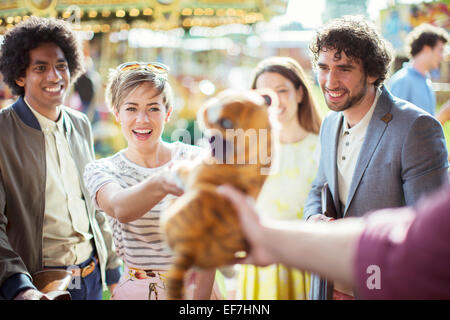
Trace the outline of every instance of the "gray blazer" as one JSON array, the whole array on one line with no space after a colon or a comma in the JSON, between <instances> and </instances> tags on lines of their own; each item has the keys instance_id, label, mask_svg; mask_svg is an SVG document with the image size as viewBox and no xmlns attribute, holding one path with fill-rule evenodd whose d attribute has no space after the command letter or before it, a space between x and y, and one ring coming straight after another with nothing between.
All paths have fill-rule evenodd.
<instances>
[{"instance_id":1,"label":"gray blazer","mask_svg":"<svg viewBox=\"0 0 450 320\"><path fill-rule=\"evenodd\" d=\"M321 190L325 182L328 182L333 197L334 203L340 217L362 216L370 211L378 209L413 205L423 196L437 189L442 185L449 182L447 152L443 131L439 122L423 110L408 102L392 96L388 90L383 88L367 130L365 139L359 155L350 187L346 206L342 211L339 199L337 176L337 150L339 135L342 127L343 117L342 112L332 112L325 118L321 128L320 136L321 146L321 156L318 172L305 204L304 213L305 220L313 215L322 213L321 200ZM310 299L326 299L326 294L329 284L315 275L311 279Z\"/></svg>"},{"instance_id":2,"label":"gray blazer","mask_svg":"<svg viewBox=\"0 0 450 320\"><path fill-rule=\"evenodd\" d=\"M306 219L315 214L321 213L321 189L325 182L328 182L338 213L341 217L354 216L362 216L369 211L384 208L414 205L420 197L430 193L448 181L448 165L446 143L441 125L434 117L408 102L392 96L388 90L383 88L367 130L365 139L359 155L350 187L347 204L343 212L341 210L338 191L336 158L339 135L342 127L343 117L342 112L332 112L325 119L322 125L320 134L321 148L321 155L318 173L310 191L305 205L304 214Z\"/></svg>"}]
</instances>

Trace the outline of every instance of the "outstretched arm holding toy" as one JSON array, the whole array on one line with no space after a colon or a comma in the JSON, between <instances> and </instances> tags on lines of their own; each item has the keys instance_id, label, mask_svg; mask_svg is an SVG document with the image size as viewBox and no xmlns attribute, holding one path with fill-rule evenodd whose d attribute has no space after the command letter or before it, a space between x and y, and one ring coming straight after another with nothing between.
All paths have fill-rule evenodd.
<instances>
[{"instance_id":1,"label":"outstretched arm holding toy","mask_svg":"<svg viewBox=\"0 0 450 320\"><path fill-rule=\"evenodd\" d=\"M251 199L247 198L235 189L228 186L221 186L219 191L233 203L238 213L242 228L247 240L250 244L250 250L246 258L238 262L265 266L274 263L281 263L304 270L312 270L327 277L344 282L349 285L353 285L353 273L352 258L355 254L357 240L363 231L364 225L362 219L347 219L343 221L335 221L332 225L328 223L306 223L302 221L277 222L271 221L270 227L260 222Z\"/></svg>"},{"instance_id":2,"label":"outstretched arm holding toy","mask_svg":"<svg viewBox=\"0 0 450 320\"><path fill-rule=\"evenodd\" d=\"M276 262L315 272L325 277L354 287L358 297L364 299L450 299L450 251L448 245L450 241L450 217L448 213L450 206L450 188L447 186L430 197L425 199L414 209L409 207L379 210L362 218L348 218L326 223L315 223L300 221L294 224L290 221L267 226L260 222L252 203L239 192L228 186L221 186L218 191L233 203L237 211L243 231L250 247L247 257L237 263L250 263L262 265L268 265Z\"/></svg>"}]
</instances>

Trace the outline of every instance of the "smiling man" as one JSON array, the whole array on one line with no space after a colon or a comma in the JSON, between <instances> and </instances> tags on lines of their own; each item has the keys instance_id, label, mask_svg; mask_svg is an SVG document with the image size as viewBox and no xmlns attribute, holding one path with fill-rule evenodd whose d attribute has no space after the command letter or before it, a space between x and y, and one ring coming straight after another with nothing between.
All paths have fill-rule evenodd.
<instances>
[{"instance_id":1,"label":"smiling man","mask_svg":"<svg viewBox=\"0 0 450 320\"><path fill-rule=\"evenodd\" d=\"M119 260L113 249L111 231L103 213L96 212L81 178L85 165L94 159L92 132L86 116L63 105L65 95L82 70L80 46L69 25L63 21L33 17L6 32L0 54L0 70L6 83L19 98L15 103L0 111L0 125L3 133L0 137L0 245L0 299L45 299L50 298L37 290L32 281L34 273L46 269L65 269L70 267L74 278L69 290L73 299L102 299L103 284L114 285L120 279Z\"/></svg>"},{"instance_id":2,"label":"smiling man","mask_svg":"<svg viewBox=\"0 0 450 320\"><path fill-rule=\"evenodd\" d=\"M405 101L393 97L383 85L391 60L391 55L385 41L380 37L375 28L359 17L348 16L331 22L319 31L311 46L318 73L318 80L331 113L325 118L320 132L321 156L318 173L308 197L305 207L305 218L311 221L329 221L322 213L321 191L324 185L328 183L339 218L361 216L369 211L382 208L414 205L419 198L433 191L448 181L448 167L446 146L442 129L437 120L421 109ZM351 288L344 288L336 284L333 298L351 298L352 292ZM314 299L325 298L325 286L314 281L312 295Z\"/></svg>"}]
</instances>

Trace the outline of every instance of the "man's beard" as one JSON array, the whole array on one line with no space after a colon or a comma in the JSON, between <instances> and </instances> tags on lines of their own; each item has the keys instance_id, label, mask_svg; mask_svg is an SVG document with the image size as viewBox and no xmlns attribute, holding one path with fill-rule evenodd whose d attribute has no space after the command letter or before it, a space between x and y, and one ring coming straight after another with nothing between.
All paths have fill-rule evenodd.
<instances>
[{"instance_id":1,"label":"man's beard","mask_svg":"<svg viewBox=\"0 0 450 320\"><path fill-rule=\"evenodd\" d=\"M327 99L325 99L326 102L329 109L337 112L344 111L361 102L365 96L367 92L368 87L367 86L367 80L365 76L364 78L364 82L361 89L356 95L352 96L350 96L348 101L342 106L341 107L333 105L328 103Z\"/></svg>"}]
</instances>

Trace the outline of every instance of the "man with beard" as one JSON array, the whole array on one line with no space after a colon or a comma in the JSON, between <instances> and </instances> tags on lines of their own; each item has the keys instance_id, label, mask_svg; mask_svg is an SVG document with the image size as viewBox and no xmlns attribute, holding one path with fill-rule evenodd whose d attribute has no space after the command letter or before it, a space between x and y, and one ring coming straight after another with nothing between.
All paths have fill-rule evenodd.
<instances>
[{"instance_id":1,"label":"man with beard","mask_svg":"<svg viewBox=\"0 0 450 320\"><path fill-rule=\"evenodd\" d=\"M448 166L446 146L442 129L437 120L421 109L403 100L397 99L383 86L392 56L385 41L369 23L358 17L347 16L330 22L317 34L311 46L314 57L314 63L318 70L318 80L331 113L324 120L320 132L321 156L318 173L310 191L305 207L304 216L308 221L330 221L323 213L321 194L324 185L328 184L336 212L337 218L362 216L370 210L414 205L419 198L435 190L448 181L447 170ZM333 290L322 281L315 277L312 284L311 299L352 299L352 288L345 288L336 283Z\"/></svg>"}]
</instances>

